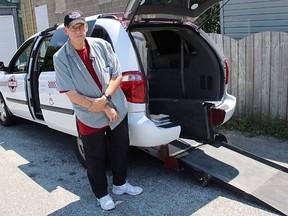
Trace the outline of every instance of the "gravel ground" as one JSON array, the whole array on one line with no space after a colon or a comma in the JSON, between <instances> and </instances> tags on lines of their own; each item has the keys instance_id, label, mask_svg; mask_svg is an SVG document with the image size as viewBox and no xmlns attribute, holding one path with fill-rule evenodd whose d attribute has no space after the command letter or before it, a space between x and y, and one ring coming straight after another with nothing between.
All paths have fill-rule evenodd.
<instances>
[{"instance_id":1,"label":"gravel ground","mask_svg":"<svg viewBox=\"0 0 288 216\"><path fill-rule=\"evenodd\" d=\"M0 215L8 216L13 215L56 215L110 215L117 216L176 215L194 215L199 216L206 215L238 215L280 215L271 209L244 198L224 187L213 182L206 187L202 187L199 183L184 172L177 172L164 168L162 162L132 146L129 152L128 182L143 187L144 191L141 195L133 197L126 195L112 196L117 205L114 210L107 212L101 210L92 194L86 175L86 171L77 160L72 148L73 142L71 137L59 132L50 129L45 126L22 120L13 127L0 127L0 208ZM259 137L249 138L235 132L225 131L224 133L231 144L288 167L288 142L268 137ZM111 174L108 170L109 189L111 192Z\"/></svg>"}]
</instances>

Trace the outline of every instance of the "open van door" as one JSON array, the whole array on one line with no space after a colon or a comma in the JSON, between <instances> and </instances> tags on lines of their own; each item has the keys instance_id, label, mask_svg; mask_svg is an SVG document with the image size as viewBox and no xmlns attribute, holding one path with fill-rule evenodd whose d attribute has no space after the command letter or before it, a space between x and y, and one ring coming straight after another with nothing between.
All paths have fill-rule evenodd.
<instances>
[{"instance_id":1,"label":"open van door","mask_svg":"<svg viewBox=\"0 0 288 216\"><path fill-rule=\"evenodd\" d=\"M124 13L124 19L135 20L136 16L139 17L136 19L153 19L162 18L180 20L185 20L189 19L190 21L194 21L199 16L216 3L220 2L222 0L162 0L158 1L152 0L130 0L128 3Z\"/></svg>"}]
</instances>

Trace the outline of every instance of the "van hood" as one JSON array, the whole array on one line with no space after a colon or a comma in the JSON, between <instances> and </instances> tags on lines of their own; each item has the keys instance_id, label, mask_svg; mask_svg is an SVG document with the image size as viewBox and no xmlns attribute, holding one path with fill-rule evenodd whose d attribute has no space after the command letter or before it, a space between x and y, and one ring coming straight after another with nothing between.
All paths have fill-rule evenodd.
<instances>
[{"instance_id":1,"label":"van hood","mask_svg":"<svg viewBox=\"0 0 288 216\"><path fill-rule=\"evenodd\" d=\"M148 20L164 19L171 20L189 20L193 22L199 16L216 3L222 0L129 0L124 13L124 19L133 20L139 20L143 19Z\"/></svg>"}]
</instances>

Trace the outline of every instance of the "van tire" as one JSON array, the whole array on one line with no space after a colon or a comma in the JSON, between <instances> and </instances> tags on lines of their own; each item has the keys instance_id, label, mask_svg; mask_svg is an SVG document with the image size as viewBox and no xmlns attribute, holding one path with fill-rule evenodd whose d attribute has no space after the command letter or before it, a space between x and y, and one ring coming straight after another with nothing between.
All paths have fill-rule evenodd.
<instances>
[{"instance_id":1,"label":"van tire","mask_svg":"<svg viewBox=\"0 0 288 216\"><path fill-rule=\"evenodd\" d=\"M215 141L219 141L223 142L228 143L228 141L225 135L220 133L218 134L216 134L215 137Z\"/></svg>"},{"instance_id":2,"label":"van tire","mask_svg":"<svg viewBox=\"0 0 288 216\"><path fill-rule=\"evenodd\" d=\"M1 93L0 94L0 124L4 126L10 126L16 123L16 117L14 116L13 115L8 108Z\"/></svg>"}]
</instances>

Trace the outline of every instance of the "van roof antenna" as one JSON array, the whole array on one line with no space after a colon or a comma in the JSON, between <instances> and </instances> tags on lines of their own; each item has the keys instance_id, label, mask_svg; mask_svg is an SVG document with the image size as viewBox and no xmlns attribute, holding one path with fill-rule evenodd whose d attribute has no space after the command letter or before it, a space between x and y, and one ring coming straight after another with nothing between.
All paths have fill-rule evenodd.
<instances>
[{"instance_id":1,"label":"van roof antenna","mask_svg":"<svg viewBox=\"0 0 288 216\"><path fill-rule=\"evenodd\" d=\"M211 15L203 22L202 21L201 25L198 25L200 26L196 29L198 30L202 28L207 22L219 12L230 0L227 0L222 6Z\"/></svg>"}]
</instances>

